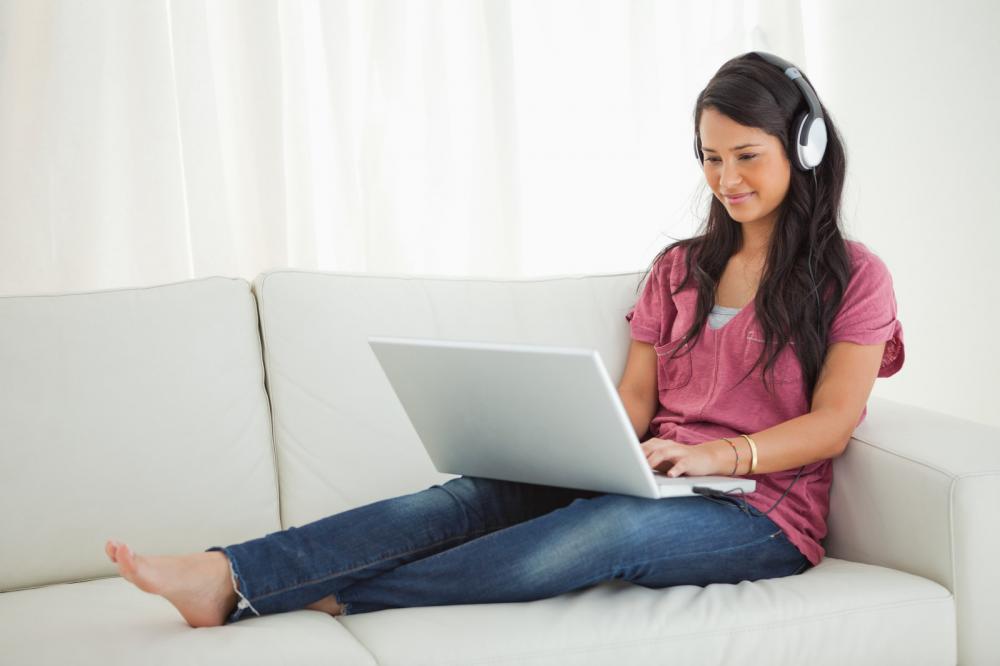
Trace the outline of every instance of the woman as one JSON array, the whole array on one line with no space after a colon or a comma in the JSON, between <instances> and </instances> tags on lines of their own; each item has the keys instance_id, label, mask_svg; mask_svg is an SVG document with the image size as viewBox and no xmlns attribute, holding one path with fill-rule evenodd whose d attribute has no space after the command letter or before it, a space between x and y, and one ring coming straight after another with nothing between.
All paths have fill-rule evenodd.
<instances>
[{"instance_id":1,"label":"woman","mask_svg":"<svg viewBox=\"0 0 1000 666\"><path fill-rule=\"evenodd\" d=\"M718 493L660 500L463 476L406 496L384 500L247 542L177 557L137 556L124 544L109 540L105 550L124 578L171 601L191 626L216 626L246 617L305 608L346 615L397 607L535 600L618 578L654 589L683 584L736 583L798 574L822 560L832 459L841 454L860 419L876 377L893 375L903 363L903 343L890 276L884 264L860 243L844 240L838 225L846 158L838 135L807 81L789 64L769 54L748 53L724 64L699 96L695 108L695 150L714 196L703 234L668 246L655 260L639 300L626 317L633 337L619 393L639 437L651 467L671 475L731 475L755 479L758 488L744 497Z\"/></svg>"}]
</instances>

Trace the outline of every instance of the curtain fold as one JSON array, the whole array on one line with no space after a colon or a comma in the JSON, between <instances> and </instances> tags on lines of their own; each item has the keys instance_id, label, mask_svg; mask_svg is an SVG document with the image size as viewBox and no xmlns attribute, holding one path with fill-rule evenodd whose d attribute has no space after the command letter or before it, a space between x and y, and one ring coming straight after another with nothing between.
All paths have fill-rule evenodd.
<instances>
[{"instance_id":1,"label":"curtain fold","mask_svg":"<svg viewBox=\"0 0 1000 666\"><path fill-rule=\"evenodd\" d=\"M755 48L775 51L805 67L799 2L726 0L707 2L504 0L166 0L138 3L127 0L0 0L0 294L56 293L165 283L211 275L252 277L274 267L404 274L511 276L637 270L670 238L692 233L705 193L690 148L692 107L696 94L725 59Z\"/></svg>"}]
</instances>

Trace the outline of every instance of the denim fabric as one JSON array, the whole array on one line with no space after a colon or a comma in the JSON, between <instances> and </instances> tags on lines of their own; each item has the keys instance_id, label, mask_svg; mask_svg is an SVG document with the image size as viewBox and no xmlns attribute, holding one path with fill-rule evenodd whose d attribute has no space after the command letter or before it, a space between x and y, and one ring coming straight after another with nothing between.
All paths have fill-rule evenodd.
<instances>
[{"instance_id":1,"label":"denim fabric","mask_svg":"<svg viewBox=\"0 0 1000 666\"><path fill-rule=\"evenodd\" d=\"M224 552L230 560L233 583L241 599L226 621L298 609L333 594L348 615L401 607L525 601L550 597L616 578L650 588L748 581L794 575L806 569L809 563L771 520L732 497L687 496L660 500L474 477L460 477L415 493L376 502L235 545L206 549Z\"/></svg>"}]
</instances>

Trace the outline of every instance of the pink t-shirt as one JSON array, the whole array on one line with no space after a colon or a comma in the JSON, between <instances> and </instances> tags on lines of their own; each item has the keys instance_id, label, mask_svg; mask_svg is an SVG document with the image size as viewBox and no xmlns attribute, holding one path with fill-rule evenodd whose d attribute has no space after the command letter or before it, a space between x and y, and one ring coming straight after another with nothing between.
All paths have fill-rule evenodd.
<instances>
[{"instance_id":1,"label":"pink t-shirt","mask_svg":"<svg viewBox=\"0 0 1000 666\"><path fill-rule=\"evenodd\" d=\"M774 365L773 395L768 393L761 380L763 361L743 383L739 381L761 353L764 341L751 301L718 330L705 325L690 352L668 361L668 357L692 323L696 310L697 290L691 285L671 297L685 274L684 249L678 246L655 262L638 301L626 316L633 339L653 344L658 358L659 407L650 425L648 435L689 444L758 432L809 412L802 370L792 346L783 348ZM842 340L866 345L887 342L878 377L889 377L898 371L904 362L903 330L897 312L891 276L885 264L861 242L847 240L853 271L839 310L829 330L828 345ZM825 537L833 463L828 459L807 465L790 491L768 515L813 565L820 563L825 552L820 542ZM757 482L756 491L743 495L749 504L763 513L771 508L796 476L798 468L766 474L740 475Z\"/></svg>"}]
</instances>

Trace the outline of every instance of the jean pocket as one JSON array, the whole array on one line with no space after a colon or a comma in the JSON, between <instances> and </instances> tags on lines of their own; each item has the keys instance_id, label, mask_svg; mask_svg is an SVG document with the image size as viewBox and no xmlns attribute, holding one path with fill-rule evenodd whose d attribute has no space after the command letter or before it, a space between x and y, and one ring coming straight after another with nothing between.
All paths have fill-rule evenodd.
<instances>
[{"instance_id":1,"label":"jean pocket","mask_svg":"<svg viewBox=\"0 0 1000 666\"><path fill-rule=\"evenodd\" d=\"M692 374L692 365L691 350L687 344L681 347L679 339L660 345L654 345L654 349L657 356L658 376L658 387L660 391L682 388L690 382Z\"/></svg>"}]
</instances>

